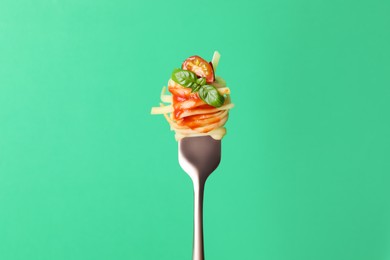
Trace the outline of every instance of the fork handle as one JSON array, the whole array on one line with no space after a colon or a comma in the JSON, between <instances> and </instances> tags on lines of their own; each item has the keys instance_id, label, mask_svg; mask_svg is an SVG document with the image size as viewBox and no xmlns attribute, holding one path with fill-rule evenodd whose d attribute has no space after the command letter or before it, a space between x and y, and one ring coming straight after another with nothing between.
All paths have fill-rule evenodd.
<instances>
[{"instance_id":1,"label":"fork handle","mask_svg":"<svg viewBox=\"0 0 390 260\"><path fill-rule=\"evenodd\" d=\"M193 180L194 192L194 227L193 250L193 260L204 260L204 252L203 229L203 202L204 192L205 180L200 179Z\"/></svg>"}]
</instances>

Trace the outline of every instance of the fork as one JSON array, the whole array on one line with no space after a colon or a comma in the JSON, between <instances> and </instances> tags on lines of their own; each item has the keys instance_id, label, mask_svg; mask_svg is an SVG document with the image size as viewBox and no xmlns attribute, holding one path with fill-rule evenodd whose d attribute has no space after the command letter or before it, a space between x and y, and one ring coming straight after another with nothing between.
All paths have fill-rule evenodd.
<instances>
[{"instance_id":1,"label":"fork","mask_svg":"<svg viewBox=\"0 0 390 260\"><path fill-rule=\"evenodd\" d=\"M198 137L187 137L179 141L178 157L180 166L190 177L192 179L194 191L194 221L193 254L193 260L204 260L203 222L203 200L205 183L208 177L219 165L221 158L221 140L216 140L209 136L200 136Z\"/></svg>"}]
</instances>

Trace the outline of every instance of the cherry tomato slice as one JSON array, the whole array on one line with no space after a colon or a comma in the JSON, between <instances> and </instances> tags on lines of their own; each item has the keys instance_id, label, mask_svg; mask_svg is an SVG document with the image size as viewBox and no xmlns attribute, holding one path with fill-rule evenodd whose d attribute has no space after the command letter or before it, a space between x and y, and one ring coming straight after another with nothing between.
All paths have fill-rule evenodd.
<instances>
[{"instance_id":1,"label":"cherry tomato slice","mask_svg":"<svg viewBox=\"0 0 390 260\"><path fill-rule=\"evenodd\" d=\"M184 61L182 65L182 69L187 70L194 72L197 76L205 78L207 83L211 83L214 82L214 73L212 65L211 65L206 61L202 58L198 56L191 56Z\"/></svg>"}]
</instances>

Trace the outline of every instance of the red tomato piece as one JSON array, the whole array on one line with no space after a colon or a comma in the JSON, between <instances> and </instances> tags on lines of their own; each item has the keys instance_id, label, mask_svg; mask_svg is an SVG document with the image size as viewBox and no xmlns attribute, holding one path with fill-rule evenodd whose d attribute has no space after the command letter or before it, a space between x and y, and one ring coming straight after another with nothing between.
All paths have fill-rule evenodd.
<instances>
[{"instance_id":1,"label":"red tomato piece","mask_svg":"<svg viewBox=\"0 0 390 260\"><path fill-rule=\"evenodd\" d=\"M194 72L198 77L202 77L205 78L207 83L211 83L214 82L214 71L212 65L199 56L191 56L184 61L182 65L182 69L184 70L188 70Z\"/></svg>"}]
</instances>

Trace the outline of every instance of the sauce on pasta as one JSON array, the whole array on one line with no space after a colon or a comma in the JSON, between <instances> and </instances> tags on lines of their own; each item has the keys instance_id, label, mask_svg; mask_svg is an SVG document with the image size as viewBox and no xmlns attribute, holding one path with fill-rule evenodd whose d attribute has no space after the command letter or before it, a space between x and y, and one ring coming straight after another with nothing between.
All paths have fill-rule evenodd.
<instances>
[{"instance_id":1,"label":"sauce on pasta","mask_svg":"<svg viewBox=\"0 0 390 260\"><path fill-rule=\"evenodd\" d=\"M176 133L175 138L179 140L185 137L209 135L215 139L219 140L226 134L226 130L224 126L228 118L228 112L233 106L230 100L230 89L226 87L223 79L219 77L215 77L215 81L210 83L212 91L215 89L212 97L216 96L215 92L218 91L218 94L223 102L217 105L204 96L202 99L200 92L196 90L203 86L195 85L185 86L175 81L181 80L171 78L168 83L168 90L172 95L165 94L165 86L161 94L161 102L160 107L156 107L152 108L152 114L163 114L172 128ZM216 51L212 63L215 70L219 60L219 54ZM168 105L163 103L171 103Z\"/></svg>"}]
</instances>

